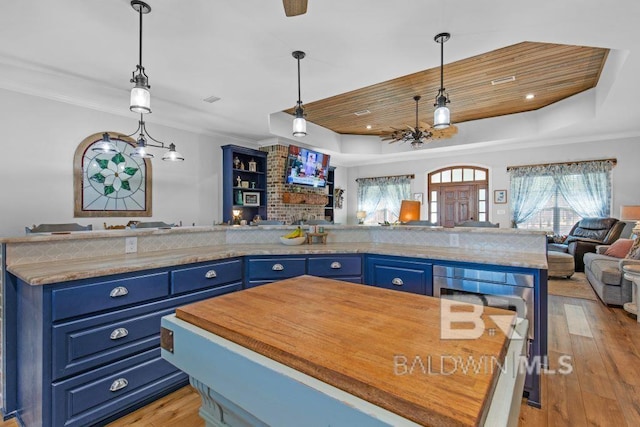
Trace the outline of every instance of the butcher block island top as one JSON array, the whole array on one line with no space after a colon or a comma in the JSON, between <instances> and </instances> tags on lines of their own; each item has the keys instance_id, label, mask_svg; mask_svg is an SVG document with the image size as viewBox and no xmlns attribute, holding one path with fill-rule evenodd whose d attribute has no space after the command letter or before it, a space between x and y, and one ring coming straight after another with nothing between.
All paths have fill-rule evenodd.
<instances>
[{"instance_id":1,"label":"butcher block island top","mask_svg":"<svg viewBox=\"0 0 640 427\"><path fill-rule=\"evenodd\" d=\"M434 298L310 276L301 276L184 306L176 310L176 317L196 326L401 416L423 425L446 426L452 425L475 426L483 423L509 343L509 339L491 319L489 315L514 316L512 312L486 307L482 315L486 332L476 339L445 339L441 337L441 300Z\"/></svg>"}]
</instances>

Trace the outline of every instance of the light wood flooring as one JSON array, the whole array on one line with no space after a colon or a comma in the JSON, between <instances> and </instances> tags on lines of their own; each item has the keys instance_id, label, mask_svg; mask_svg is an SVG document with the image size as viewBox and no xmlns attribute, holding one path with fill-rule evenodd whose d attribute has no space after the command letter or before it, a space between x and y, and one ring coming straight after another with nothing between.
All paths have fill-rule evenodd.
<instances>
[{"instance_id":1,"label":"light wood flooring","mask_svg":"<svg viewBox=\"0 0 640 427\"><path fill-rule=\"evenodd\" d=\"M536 409L523 404L521 408L520 427L570 426L607 426L624 427L640 426L640 324L620 308L606 307L599 301L561 296L549 295L549 359L550 369L557 369L559 357L565 354L572 357L573 372L567 375L547 374L542 377L542 409ZM108 427L141 426L157 427L164 426L204 426L204 422L198 417L199 397L191 387L186 387L112 423ZM0 427L17 427L15 421L0 422Z\"/></svg>"}]
</instances>

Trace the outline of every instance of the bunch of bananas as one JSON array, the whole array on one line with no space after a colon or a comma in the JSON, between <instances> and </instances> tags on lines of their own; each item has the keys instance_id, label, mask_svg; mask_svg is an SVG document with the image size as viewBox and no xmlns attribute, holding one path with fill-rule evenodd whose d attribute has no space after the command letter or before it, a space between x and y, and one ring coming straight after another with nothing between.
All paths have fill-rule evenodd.
<instances>
[{"instance_id":1,"label":"bunch of bananas","mask_svg":"<svg viewBox=\"0 0 640 427\"><path fill-rule=\"evenodd\" d=\"M293 231L283 236L284 238L291 239L299 237L302 237L304 234L300 226L299 226Z\"/></svg>"}]
</instances>

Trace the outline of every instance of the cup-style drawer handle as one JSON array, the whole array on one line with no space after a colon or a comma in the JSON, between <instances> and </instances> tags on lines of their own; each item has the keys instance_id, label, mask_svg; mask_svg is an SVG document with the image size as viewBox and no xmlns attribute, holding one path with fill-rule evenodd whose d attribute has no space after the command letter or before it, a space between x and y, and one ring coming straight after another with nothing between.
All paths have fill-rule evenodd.
<instances>
[{"instance_id":1,"label":"cup-style drawer handle","mask_svg":"<svg viewBox=\"0 0 640 427\"><path fill-rule=\"evenodd\" d=\"M281 264L277 263L273 265L272 268L273 271L282 271L284 270L284 266Z\"/></svg>"},{"instance_id":2,"label":"cup-style drawer handle","mask_svg":"<svg viewBox=\"0 0 640 427\"><path fill-rule=\"evenodd\" d=\"M111 332L110 337L111 340L115 340L126 337L129 333L127 329L125 328L117 328Z\"/></svg>"},{"instance_id":3,"label":"cup-style drawer handle","mask_svg":"<svg viewBox=\"0 0 640 427\"><path fill-rule=\"evenodd\" d=\"M124 296L128 294L128 290L127 288L122 286L119 286L111 290L110 295L110 297L114 298Z\"/></svg>"},{"instance_id":4,"label":"cup-style drawer handle","mask_svg":"<svg viewBox=\"0 0 640 427\"><path fill-rule=\"evenodd\" d=\"M112 383L110 387L110 391L113 392L120 390L128 386L128 381L124 378L119 378Z\"/></svg>"},{"instance_id":5,"label":"cup-style drawer handle","mask_svg":"<svg viewBox=\"0 0 640 427\"><path fill-rule=\"evenodd\" d=\"M340 262L332 262L330 266L331 269L341 269L341 267L342 267Z\"/></svg>"},{"instance_id":6,"label":"cup-style drawer handle","mask_svg":"<svg viewBox=\"0 0 640 427\"><path fill-rule=\"evenodd\" d=\"M392 279L392 284L396 286L402 286L404 284L402 279L395 277L397 278Z\"/></svg>"},{"instance_id":7,"label":"cup-style drawer handle","mask_svg":"<svg viewBox=\"0 0 640 427\"><path fill-rule=\"evenodd\" d=\"M205 278L209 279L216 278L217 276L217 274L215 270L210 270L206 272L205 277Z\"/></svg>"}]
</instances>

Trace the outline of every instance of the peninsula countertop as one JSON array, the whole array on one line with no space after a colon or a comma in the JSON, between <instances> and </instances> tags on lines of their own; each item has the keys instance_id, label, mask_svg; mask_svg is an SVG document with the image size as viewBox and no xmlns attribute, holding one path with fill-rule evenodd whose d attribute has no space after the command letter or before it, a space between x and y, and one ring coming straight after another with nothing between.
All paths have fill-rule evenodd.
<instances>
[{"instance_id":1,"label":"peninsula countertop","mask_svg":"<svg viewBox=\"0 0 640 427\"><path fill-rule=\"evenodd\" d=\"M222 244L218 245L96 257L58 261L50 261L6 266L8 271L27 283L34 285L44 285L69 281L144 270L167 267L245 256L265 255L278 256L294 255L366 253L371 254L400 256L439 260L450 260L494 265L543 269L547 269L547 262L545 254L523 253L508 251L474 249L377 243L343 243L336 243L293 246L286 246L278 243L272 244Z\"/></svg>"}]
</instances>

